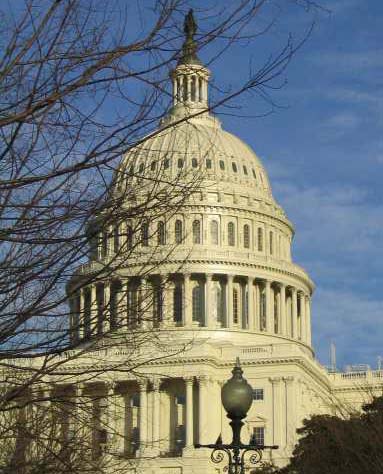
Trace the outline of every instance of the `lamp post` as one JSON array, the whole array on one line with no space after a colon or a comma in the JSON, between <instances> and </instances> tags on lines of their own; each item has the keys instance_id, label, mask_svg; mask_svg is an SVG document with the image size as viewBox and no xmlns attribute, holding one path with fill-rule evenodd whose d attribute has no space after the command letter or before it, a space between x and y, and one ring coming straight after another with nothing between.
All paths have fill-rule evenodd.
<instances>
[{"instance_id":1,"label":"lamp post","mask_svg":"<svg viewBox=\"0 0 383 474\"><path fill-rule=\"evenodd\" d=\"M241 442L241 429L244 424L242 420L245 418L253 400L253 392L252 388L246 380L242 377L243 371L240 366L239 358L238 357L236 363L232 371L232 377L223 386L221 392L221 397L222 403L227 413L233 433L233 438L231 444L222 444L221 434L218 438L215 444L205 444L207 445L196 444L194 448L212 448L211 459L214 463L219 463L223 461L226 453L228 460L228 474L245 474L245 457L249 452L248 463L254 465L260 462L262 458L262 453L264 449L278 449L278 446L267 446L257 444L253 435L248 445Z\"/></svg>"}]
</instances>

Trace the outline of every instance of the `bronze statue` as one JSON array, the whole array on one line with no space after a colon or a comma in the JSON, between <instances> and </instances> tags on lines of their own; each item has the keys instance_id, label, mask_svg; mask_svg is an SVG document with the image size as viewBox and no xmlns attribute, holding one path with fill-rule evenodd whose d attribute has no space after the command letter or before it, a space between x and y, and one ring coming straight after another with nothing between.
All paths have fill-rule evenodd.
<instances>
[{"instance_id":1,"label":"bronze statue","mask_svg":"<svg viewBox=\"0 0 383 474\"><path fill-rule=\"evenodd\" d=\"M179 64L184 64L191 63L200 64L199 60L196 53L197 49L197 44L193 38L196 33L197 29L197 24L194 18L192 9L191 8L186 16L185 15L184 25L185 41L182 48L182 55L178 63Z\"/></svg>"},{"instance_id":2,"label":"bronze statue","mask_svg":"<svg viewBox=\"0 0 383 474\"><path fill-rule=\"evenodd\" d=\"M193 14L193 9L190 9L188 13L185 17L184 24L184 30L186 38L186 40L193 40L193 38L197 30L197 24L195 21Z\"/></svg>"}]
</instances>

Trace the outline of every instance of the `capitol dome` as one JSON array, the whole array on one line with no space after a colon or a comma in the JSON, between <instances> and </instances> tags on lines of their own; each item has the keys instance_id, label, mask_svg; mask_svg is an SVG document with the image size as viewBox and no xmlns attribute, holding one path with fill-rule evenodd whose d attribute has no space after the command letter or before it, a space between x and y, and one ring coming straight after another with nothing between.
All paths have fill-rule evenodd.
<instances>
[{"instance_id":1,"label":"capitol dome","mask_svg":"<svg viewBox=\"0 0 383 474\"><path fill-rule=\"evenodd\" d=\"M86 285L72 301L74 320L82 319L73 337L84 341L107 328L118 332L130 327L151 326L184 332L193 330L193 337L209 337L235 340L239 337L253 341L256 333L258 343L292 339L312 356L310 306L313 283L303 269L291 261L291 247L294 230L283 210L273 198L267 174L260 160L250 147L237 137L223 129L219 120L209 111L208 94L209 70L198 60L195 50L189 45L171 76L173 89L173 106L154 132L141 140L125 155L117 171L109 199L119 203L110 220L110 210L97 217L100 223L106 216L111 223L95 232L91 241L91 259L79 269L71 281L72 286L97 272L102 275L104 268L115 269L114 274L95 284ZM110 308L107 322L93 321L92 312L102 314L106 303ZM144 310L143 301L149 298L150 302Z\"/></svg>"}]
</instances>

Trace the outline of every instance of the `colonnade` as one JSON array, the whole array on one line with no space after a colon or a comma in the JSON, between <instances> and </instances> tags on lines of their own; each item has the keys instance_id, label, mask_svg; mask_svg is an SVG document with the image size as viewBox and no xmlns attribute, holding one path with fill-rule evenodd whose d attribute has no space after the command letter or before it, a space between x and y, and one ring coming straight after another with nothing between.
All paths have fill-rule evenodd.
<instances>
[{"instance_id":1,"label":"colonnade","mask_svg":"<svg viewBox=\"0 0 383 474\"><path fill-rule=\"evenodd\" d=\"M106 281L85 286L79 289L70 299L72 335L74 339L85 339L94 335L122 327L167 327L178 326L188 328L196 327L237 329L283 335L311 345L311 324L310 295L303 289L270 279L262 279L251 276L185 273L187 274L155 275L144 278L131 278Z\"/></svg>"},{"instance_id":2,"label":"colonnade","mask_svg":"<svg viewBox=\"0 0 383 474\"><path fill-rule=\"evenodd\" d=\"M54 403L61 402L65 408L62 412L63 440L73 439L72 433L82 433L84 447L88 438L93 457L99 456L104 452L111 452L129 457L148 456L178 457L194 449L194 443L207 441L209 424L207 418L209 416L206 403L208 391L213 383L218 387L218 383L210 380L205 376L191 377L168 379L155 378L130 381L82 384L71 386L56 386ZM217 411L216 423L219 431L220 424ZM87 433L83 431L84 426Z\"/></svg>"}]
</instances>

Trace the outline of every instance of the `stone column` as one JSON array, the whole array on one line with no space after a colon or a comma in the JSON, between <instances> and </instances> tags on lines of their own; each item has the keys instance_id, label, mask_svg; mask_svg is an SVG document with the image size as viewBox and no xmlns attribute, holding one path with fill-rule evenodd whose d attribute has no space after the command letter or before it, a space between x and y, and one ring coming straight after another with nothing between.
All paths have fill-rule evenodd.
<instances>
[{"instance_id":1,"label":"stone column","mask_svg":"<svg viewBox=\"0 0 383 474\"><path fill-rule=\"evenodd\" d=\"M183 298L183 312L184 310L183 320L184 326L189 328L193 326L192 315L192 307L191 284L191 274L184 274Z\"/></svg>"},{"instance_id":2,"label":"stone column","mask_svg":"<svg viewBox=\"0 0 383 474\"><path fill-rule=\"evenodd\" d=\"M311 340L311 303L310 296L307 296L306 303L306 341L309 346L311 346L312 341Z\"/></svg>"},{"instance_id":3,"label":"stone column","mask_svg":"<svg viewBox=\"0 0 383 474\"><path fill-rule=\"evenodd\" d=\"M152 428L152 441L153 455L158 456L160 449L160 387L161 379L153 379L153 405Z\"/></svg>"},{"instance_id":4,"label":"stone column","mask_svg":"<svg viewBox=\"0 0 383 474\"><path fill-rule=\"evenodd\" d=\"M209 402L208 397L208 378L203 376L198 378L199 388L199 418L198 422L199 432L199 443L206 444L210 441L207 438L208 430L209 426L208 425L208 421L207 417L208 413L208 406Z\"/></svg>"},{"instance_id":5,"label":"stone column","mask_svg":"<svg viewBox=\"0 0 383 474\"><path fill-rule=\"evenodd\" d=\"M212 275L210 274L206 274L205 279L206 277L205 286L205 303L204 320L205 326L210 328L215 327L215 322L213 322L211 305L212 297Z\"/></svg>"},{"instance_id":6,"label":"stone column","mask_svg":"<svg viewBox=\"0 0 383 474\"><path fill-rule=\"evenodd\" d=\"M77 310L76 300L76 296L71 296L68 300L69 310L69 314L70 328L69 335L71 344L76 344L74 343L78 342L79 336L79 326Z\"/></svg>"},{"instance_id":7,"label":"stone column","mask_svg":"<svg viewBox=\"0 0 383 474\"><path fill-rule=\"evenodd\" d=\"M268 379L272 385L272 444L277 445L281 448L282 434L282 418L283 414L282 409L282 377L272 377Z\"/></svg>"},{"instance_id":8,"label":"stone column","mask_svg":"<svg viewBox=\"0 0 383 474\"><path fill-rule=\"evenodd\" d=\"M103 332L107 332L110 331L111 327L111 323L110 319L111 315L110 305L111 285L110 281L104 281L104 287L103 285L104 295L104 299L103 312L102 316L103 320L102 328Z\"/></svg>"},{"instance_id":9,"label":"stone column","mask_svg":"<svg viewBox=\"0 0 383 474\"><path fill-rule=\"evenodd\" d=\"M286 288L284 284L280 284L280 312L281 330L281 334L286 336L287 334L287 324L286 303Z\"/></svg>"},{"instance_id":10,"label":"stone column","mask_svg":"<svg viewBox=\"0 0 383 474\"><path fill-rule=\"evenodd\" d=\"M274 320L272 312L271 295L272 295L271 286L271 281L266 279L265 284L265 289L266 311L266 331L270 333L274 332Z\"/></svg>"},{"instance_id":11,"label":"stone column","mask_svg":"<svg viewBox=\"0 0 383 474\"><path fill-rule=\"evenodd\" d=\"M301 341L306 342L306 312L305 295L302 291L300 294L300 321L301 325L300 332L301 338L300 336Z\"/></svg>"},{"instance_id":12,"label":"stone column","mask_svg":"<svg viewBox=\"0 0 383 474\"><path fill-rule=\"evenodd\" d=\"M248 287L248 329L252 332L255 328L255 321L254 300L254 290L253 279L252 277L248 277L247 285Z\"/></svg>"},{"instance_id":13,"label":"stone column","mask_svg":"<svg viewBox=\"0 0 383 474\"><path fill-rule=\"evenodd\" d=\"M284 378L286 394L285 421L284 445L290 449L294 446L296 439L296 398L294 388L294 377L290 376Z\"/></svg>"},{"instance_id":14,"label":"stone column","mask_svg":"<svg viewBox=\"0 0 383 474\"><path fill-rule=\"evenodd\" d=\"M81 288L77 291L79 291L79 338L82 339L85 337L85 288Z\"/></svg>"},{"instance_id":15,"label":"stone column","mask_svg":"<svg viewBox=\"0 0 383 474\"><path fill-rule=\"evenodd\" d=\"M147 389L147 382L140 379L139 384L140 403L139 410L139 445L140 455L143 456L148 447L147 430L148 417L147 408L148 404Z\"/></svg>"},{"instance_id":16,"label":"stone column","mask_svg":"<svg viewBox=\"0 0 383 474\"><path fill-rule=\"evenodd\" d=\"M254 320L254 329L257 331L261 330L260 329L260 289L258 281L257 280L255 287L255 301Z\"/></svg>"},{"instance_id":17,"label":"stone column","mask_svg":"<svg viewBox=\"0 0 383 474\"><path fill-rule=\"evenodd\" d=\"M140 285L140 315L141 323L143 328L147 328L151 327L152 323L151 313L152 309L152 298L151 283L148 278L142 277Z\"/></svg>"},{"instance_id":18,"label":"stone column","mask_svg":"<svg viewBox=\"0 0 383 474\"><path fill-rule=\"evenodd\" d=\"M297 322L298 324L297 317L297 292L296 288L292 288L291 290L292 304L292 337L296 339L298 338L298 331Z\"/></svg>"},{"instance_id":19,"label":"stone column","mask_svg":"<svg viewBox=\"0 0 383 474\"><path fill-rule=\"evenodd\" d=\"M163 315L162 326L170 326L174 325L173 315L174 311L173 304L173 296L174 286L172 281L170 279L168 274L167 277L164 277L163 288L164 299L163 310Z\"/></svg>"},{"instance_id":20,"label":"stone column","mask_svg":"<svg viewBox=\"0 0 383 474\"><path fill-rule=\"evenodd\" d=\"M193 449L194 442L193 423L194 425L193 404L193 385L194 381L193 377L189 377L185 379L186 391L186 445L185 447L187 451Z\"/></svg>"},{"instance_id":21,"label":"stone column","mask_svg":"<svg viewBox=\"0 0 383 474\"><path fill-rule=\"evenodd\" d=\"M226 294L226 321L228 329L233 327L233 282L234 276L232 275L227 275Z\"/></svg>"},{"instance_id":22,"label":"stone column","mask_svg":"<svg viewBox=\"0 0 383 474\"><path fill-rule=\"evenodd\" d=\"M90 302L91 306L90 317L90 327L91 335L93 335L97 334L97 320L98 316L97 307L97 287L95 283L94 283L90 285Z\"/></svg>"},{"instance_id":23,"label":"stone column","mask_svg":"<svg viewBox=\"0 0 383 474\"><path fill-rule=\"evenodd\" d=\"M118 395L116 392L116 382L109 382L104 385L106 385L106 395L105 412L102 418L102 429L105 429L107 433L107 441L109 445L111 450L115 452L119 452L120 450L121 439L118 432L120 432L118 422L119 422L118 415Z\"/></svg>"}]
</instances>

